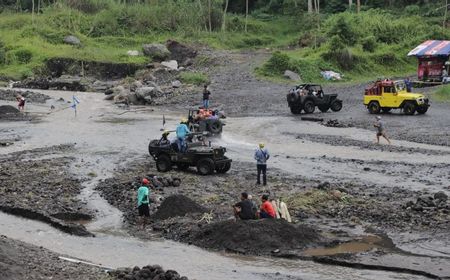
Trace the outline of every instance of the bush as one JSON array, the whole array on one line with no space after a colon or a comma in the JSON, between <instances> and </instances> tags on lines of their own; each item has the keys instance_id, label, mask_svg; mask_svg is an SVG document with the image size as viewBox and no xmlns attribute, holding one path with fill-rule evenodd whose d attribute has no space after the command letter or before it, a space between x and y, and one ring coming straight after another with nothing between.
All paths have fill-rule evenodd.
<instances>
[{"instance_id":1,"label":"bush","mask_svg":"<svg viewBox=\"0 0 450 280\"><path fill-rule=\"evenodd\" d=\"M277 51L272 54L272 55L270 59L265 63L264 67L264 71L268 74L283 74L285 70L292 70L290 59L288 55L287 54Z\"/></svg>"},{"instance_id":2,"label":"bush","mask_svg":"<svg viewBox=\"0 0 450 280\"><path fill-rule=\"evenodd\" d=\"M184 83L188 84L201 85L207 84L209 83L209 79L208 78L205 74L197 72L182 72L180 75L180 80Z\"/></svg>"},{"instance_id":3,"label":"bush","mask_svg":"<svg viewBox=\"0 0 450 280\"><path fill-rule=\"evenodd\" d=\"M409 5L407 6L406 6L404 10L405 14L410 15L419 15L420 13L421 8L417 5Z\"/></svg>"},{"instance_id":4,"label":"bush","mask_svg":"<svg viewBox=\"0 0 450 280\"><path fill-rule=\"evenodd\" d=\"M67 5L71 8L79 10L86 13L96 13L103 9L107 8L110 2L109 0L66 0L66 5Z\"/></svg>"},{"instance_id":5,"label":"bush","mask_svg":"<svg viewBox=\"0 0 450 280\"><path fill-rule=\"evenodd\" d=\"M374 52L376 48L377 42L376 43L376 38L374 36L370 36L365 38L362 40L362 47L364 51L370 52Z\"/></svg>"},{"instance_id":6,"label":"bush","mask_svg":"<svg viewBox=\"0 0 450 280\"><path fill-rule=\"evenodd\" d=\"M337 20L330 28L330 29L328 33L329 36L337 36L341 38L345 45L350 46L352 46L357 42L359 35L350 23L345 19L347 13L345 13L340 16L339 16Z\"/></svg>"},{"instance_id":7,"label":"bush","mask_svg":"<svg viewBox=\"0 0 450 280\"><path fill-rule=\"evenodd\" d=\"M7 64L15 64L13 63L22 64L26 64L30 62L33 56L32 52L30 50L24 49L18 49L16 50L12 50L6 53L6 59L5 59Z\"/></svg>"}]
</instances>

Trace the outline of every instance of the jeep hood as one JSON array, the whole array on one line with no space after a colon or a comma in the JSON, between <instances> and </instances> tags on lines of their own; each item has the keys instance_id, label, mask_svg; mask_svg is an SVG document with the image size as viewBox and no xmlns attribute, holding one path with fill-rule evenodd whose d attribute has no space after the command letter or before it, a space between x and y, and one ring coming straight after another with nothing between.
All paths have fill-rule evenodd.
<instances>
[{"instance_id":1,"label":"jeep hood","mask_svg":"<svg viewBox=\"0 0 450 280\"><path fill-rule=\"evenodd\" d=\"M399 96L406 99L412 99L425 98L425 96L423 94L419 93L413 93L401 92L397 95Z\"/></svg>"}]
</instances>

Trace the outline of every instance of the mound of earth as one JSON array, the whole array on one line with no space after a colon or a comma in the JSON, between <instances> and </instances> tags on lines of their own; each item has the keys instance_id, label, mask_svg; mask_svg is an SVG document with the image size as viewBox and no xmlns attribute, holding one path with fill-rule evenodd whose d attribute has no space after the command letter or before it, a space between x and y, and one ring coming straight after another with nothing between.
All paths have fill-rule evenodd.
<instances>
[{"instance_id":1,"label":"mound of earth","mask_svg":"<svg viewBox=\"0 0 450 280\"><path fill-rule=\"evenodd\" d=\"M169 270L165 271L160 267L162 266L156 265L152 266L148 265L141 268L137 267L137 266L132 269L130 268L119 269L109 272L109 275L114 279L118 279L141 280L154 280L158 279L171 280L188 280L188 277L181 277L177 272L173 270Z\"/></svg>"},{"instance_id":2,"label":"mound of earth","mask_svg":"<svg viewBox=\"0 0 450 280\"><path fill-rule=\"evenodd\" d=\"M174 195L168 197L163 201L158 210L152 217L158 220L163 220L174 217L180 216L184 216L191 213L203 213L207 211L206 209L187 197L182 195Z\"/></svg>"},{"instance_id":3,"label":"mound of earth","mask_svg":"<svg viewBox=\"0 0 450 280\"><path fill-rule=\"evenodd\" d=\"M314 229L301 225L295 226L281 219L263 219L259 220L238 221L230 220L215 223L202 227L195 232L191 233L189 241L198 246L222 250L229 250L234 252L256 254L270 254L271 252L278 251L282 252L298 250L315 245L323 239Z\"/></svg>"},{"instance_id":4,"label":"mound of earth","mask_svg":"<svg viewBox=\"0 0 450 280\"><path fill-rule=\"evenodd\" d=\"M18 114L20 111L16 108L12 106L8 105L3 105L1 106L0 107L0 115L11 114Z\"/></svg>"},{"instance_id":5,"label":"mound of earth","mask_svg":"<svg viewBox=\"0 0 450 280\"><path fill-rule=\"evenodd\" d=\"M41 93L29 91L22 91L10 89L0 89L0 99L3 100L12 101L16 101L16 96L19 95L25 97L27 101L29 101L37 103L45 103L47 99L51 99L51 97L47 95Z\"/></svg>"}]
</instances>

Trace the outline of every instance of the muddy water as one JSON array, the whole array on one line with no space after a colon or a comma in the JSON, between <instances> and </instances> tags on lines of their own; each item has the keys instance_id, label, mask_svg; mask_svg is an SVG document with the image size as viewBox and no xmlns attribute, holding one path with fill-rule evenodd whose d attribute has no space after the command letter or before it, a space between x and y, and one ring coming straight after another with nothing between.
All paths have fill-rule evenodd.
<instances>
[{"instance_id":1,"label":"muddy water","mask_svg":"<svg viewBox=\"0 0 450 280\"><path fill-rule=\"evenodd\" d=\"M82 238L63 234L44 224L0 213L0 232L9 237L47 248L58 253L85 260L107 267L119 267L152 264L160 264L167 268L176 269L181 275L187 275L191 279L219 280L240 279L342 279L350 280L355 279L423 279L425 278L410 275L377 271L357 270L341 267L321 265L306 261L293 261L281 259L271 259L255 257L250 257L213 253L191 246L169 241L142 241L129 237L117 236L109 234L99 234L94 238Z\"/></svg>"},{"instance_id":2,"label":"muddy water","mask_svg":"<svg viewBox=\"0 0 450 280\"><path fill-rule=\"evenodd\" d=\"M395 274L354 270L346 268L322 266L309 262L276 261L271 259L239 257L232 255L221 255L204 251L197 248L168 241L158 241L144 242L130 237L121 230L121 213L100 197L93 189L99 180L110 177L118 168L135 159L147 155L147 146L150 139L159 137L163 113L165 114L168 128L174 128L182 116L165 112L152 112L145 108L132 108L137 111L127 112L104 101L102 94L90 93L74 93L81 102L78 107L77 114L64 103L53 101L43 105L32 105L27 107L28 111L44 113L50 112L50 105L57 107L51 114L42 114L42 120L34 123L24 122L0 123L0 129L5 129L23 138L11 146L0 149L0 154L52 145L75 143L75 151L66 155L75 157L70 170L84 180L85 188L80 196L96 214L96 219L87 225L88 229L98 234L97 238L79 238L65 235L42 224L0 214L0 232L10 237L48 248L57 252L112 267L140 265L157 263L169 268L173 268L194 279L284 279L271 275L276 272L292 276L309 279L420 279ZM285 132L328 134L344 134L354 139L368 140L373 136L372 132L355 129L329 129L314 123L301 122L293 117L270 117L229 119L222 138L211 139L214 143L227 145L232 159L240 161L252 161L252 153L255 143L264 141L273 154L271 164L294 174L321 179L334 172L344 179L371 182L374 175L369 173L361 174L361 167L316 160L323 155L347 159L355 158L364 160L375 158L395 162L400 161L422 163L450 163L449 156L420 156L374 151L364 151L351 147L336 147L318 143L303 144L294 138L282 136ZM396 180L404 187L422 189L424 185L411 179L395 178L386 175L377 178L378 182L392 184ZM49 96L71 100L73 92L45 91ZM394 144L429 149L442 149L440 147L404 142L394 142ZM445 185L436 183L434 188L439 189Z\"/></svg>"},{"instance_id":3,"label":"muddy water","mask_svg":"<svg viewBox=\"0 0 450 280\"><path fill-rule=\"evenodd\" d=\"M370 235L371 236L365 236L361 238L361 240L344 243L338 245L330 248L316 248L308 249L303 252L303 255L308 256L328 256L340 254L355 253L365 252L372 250L376 248L383 248L381 243L383 242L382 238L378 236L374 236Z\"/></svg>"}]
</instances>

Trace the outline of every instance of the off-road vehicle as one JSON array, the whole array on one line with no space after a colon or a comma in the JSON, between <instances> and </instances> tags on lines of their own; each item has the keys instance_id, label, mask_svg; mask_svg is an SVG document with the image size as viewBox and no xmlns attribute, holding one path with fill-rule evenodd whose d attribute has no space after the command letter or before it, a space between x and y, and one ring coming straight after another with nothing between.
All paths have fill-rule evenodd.
<instances>
[{"instance_id":1,"label":"off-road vehicle","mask_svg":"<svg viewBox=\"0 0 450 280\"><path fill-rule=\"evenodd\" d=\"M393 109L401 109L405 115L414 115L416 111L419 114L425 114L430 106L428 98L420 93L413 93L407 92L405 84L403 81L394 81L385 79L387 80L379 80L375 82L367 88L365 90L364 99L364 103L370 114L377 114L381 112L386 113L390 112Z\"/></svg>"},{"instance_id":2,"label":"off-road vehicle","mask_svg":"<svg viewBox=\"0 0 450 280\"><path fill-rule=\"evenodd\" d=\"M172 169L173 166L177 166L178 170L186 170L192 166L196 167L199 174L204 175L209 175L215 172L219 173L226 173L231 167L232 160L225 156L226 148L207 145L201 142L187 142L187 151L183 153L178 151L177 143L165 142L157 139L150 141L148 149L150 154L156 162L157 169L161 172L166 172Z\"/></svg>"},{"instance_id":3,"label":"off-road vehicle","mask_svg":"<svg viewBox=\"0 0 450 280\"><path fill-rule=\"evenodd\" d=\"M293 114L299 114L303 111L307 114L313 113L315 110L316 105L321 112L325 113L330 109L335 112L341 111L342 107L342 100L338 99L336 94L324 94L321 86L316 84L301 84L290 90L287 95L287 99L290 109Z\"/></svg>"},{"instance_id":4,"label":"off-road vehicle","mask_svg":"<svg viewBox=\"0 0 450 280\"><path fill-rule=\"evenodd\" d=\"M193 110L189 110L188 117L188 126L191 132L208 132L213 135L221 134L223 129L224 124L221 119L226 117L217 110L201 109L197 109ZM208 115L210 117L204 117Z\"/></svg>"}]
</instances>

